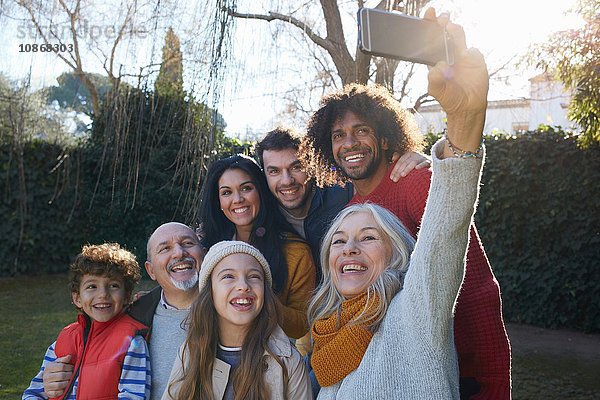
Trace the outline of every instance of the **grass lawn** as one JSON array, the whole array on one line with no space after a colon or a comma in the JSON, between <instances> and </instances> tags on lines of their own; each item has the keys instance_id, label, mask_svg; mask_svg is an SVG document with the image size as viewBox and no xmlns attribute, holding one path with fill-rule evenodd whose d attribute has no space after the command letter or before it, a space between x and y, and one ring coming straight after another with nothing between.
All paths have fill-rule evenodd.
<instances>
[{"instance_id":1,"label":"grass lawn","mask_svg":"<svg viewBox=\"0 0 600 400\"><path fill-rule=\"evenodd\" d=\"M598 379L598 371L600 371L600 361L592 362L570 357L556 357L545 354L517 354L513 356L513 399L520 400L564 400L568 399L577 400L595 400L600 399L600 383Z\"/></svg>"},{"instance_id":2,"label":"grass lawn","mask_svg":"<svg viewBox=\"0 0 600 400\"><path fill-rule=\"evenodd\" d=\"M68 279L64 274L55 276L7 278L0 278L0 314L1 318L0 331L0 399L20 399L23 392L40 368L43 356L47 348L56 338L61 329L76 319L76 311L71 303L70 295L67 287ZM154 286L154 282L150 281L141 283L140 288L150 288Z\"/></svg>"}]
</instances>

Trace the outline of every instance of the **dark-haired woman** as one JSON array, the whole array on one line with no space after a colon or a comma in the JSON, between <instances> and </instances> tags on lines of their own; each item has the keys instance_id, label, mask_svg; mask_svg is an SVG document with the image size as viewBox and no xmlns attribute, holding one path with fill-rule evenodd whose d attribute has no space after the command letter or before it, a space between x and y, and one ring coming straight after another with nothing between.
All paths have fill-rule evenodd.
<instances>
[{"instance_id":1,"label":"dark-haired woman","mask_svg":"<svg viewBox=\"0 0 600 400\"><path fill-rule=\"evenodd\" d=\"M310 248L294 231L293 227L283 217L267 185L265 177L260 168L254 160L245 156L237 155L216 161L209 168L203 190L200 211L200 220L203 230L203 245L208 248L222 240L240 240L248 243L259 249L268 261L273 274L273 289L279 301L282 318L281 325L284 331L289 337L299 339L308 332L306 313L308 301L315 286L316 272Z\"/></svg>"}]
</instances>

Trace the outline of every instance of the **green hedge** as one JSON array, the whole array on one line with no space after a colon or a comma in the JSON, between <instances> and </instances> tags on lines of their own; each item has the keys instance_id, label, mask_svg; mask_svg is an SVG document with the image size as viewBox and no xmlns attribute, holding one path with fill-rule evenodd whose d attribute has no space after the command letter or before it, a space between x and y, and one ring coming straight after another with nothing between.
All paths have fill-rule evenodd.
<instances>
[{"instance_id":1,"label":"green hedge","mask_svg":"<svg viewBox=\"0 0 600 400\"><path fill-rule=\"evenodd\" d=\"M597 332L600 330L600 150L598 146L583 150L578 148L574 137L566 136L563 132L549 129L543 132L527 134L514 139L488 141L489 155L484 174L478 217L482 238L502 288L505 314L509 320L551 327L563 326Z\"/></svg>"},{"instance_id":2,"label":"green hedge","mask_svg":"<svg viewBox=\"0 0 600 400\"><path fill-rule=\"evenodd\" d=\"M0 276L64 271L68 254L74 255L83 238L79 233L81 224L77 217L76 190L76 186L68 184L68 178L73 178L75 174L61 175L66 166L71 164L72 159L64 153L64 148L41 141L25 143L23 150L23 170L19 173L17 152L7 144L0 145L0 181L2 185L2 200L0 204L0 214L2 221L0 225ZM63 168L55 168L59 163Z\"/></svg>"},{"instance_id":3,"label":"green hedge","mask_svg":"<svg viewBox=\"0 0 600 400\"><path fill-rule=\"evenodd\" d=\"M207 163L218 154L211 150L220 146L208 118L205 106L180 99L154 97L150 94L134 90L105 104L101 115L96 117L91 138L74 148L65 148L43 141L33 141L22 144L20 148L10 143L0 143L0 181L3 195L0 204L0 276L65 272L72 257L77 254L83 244L110 241L119 242L135 253L142 262L145 258L145 245L148 235L161 223L174 220L190 223L194 222L199 198L200 176ZM18 167L21 158L23 169Z\"/></svg>"},{"instance_id":4,"label":"green hedge","mask_svg":"<svg viewBox=\"0 0 600 400\"><path fill-rule=\"evenodd\" d=\"M593 146L586 150L577 147L576 138L557 129L545 127L538 131L516 136L491 136L486 139L488 154L483 176L480 200L476 217L476 223L495 274L501 286L505 319L509 321L522 322L547 327L567 327L592 332L600 332L600 147ZM436 139L436 134L428 137L430 143Z\"/></svg>"}]
</instances>

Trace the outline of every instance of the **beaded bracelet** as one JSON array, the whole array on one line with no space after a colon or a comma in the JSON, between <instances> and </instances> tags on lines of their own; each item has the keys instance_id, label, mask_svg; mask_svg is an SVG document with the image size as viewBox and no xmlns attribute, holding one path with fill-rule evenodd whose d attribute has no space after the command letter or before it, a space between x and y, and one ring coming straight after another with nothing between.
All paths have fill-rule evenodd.
<instances>
[{"instance_id":1,"label":"beaded bracelet","mask_svg":"<svg viewBox=\"0 0 600 400\"><path fill-rule=\"evenodd\" d=\"M477 149L473 152L469 151L465 151L459 148L452 144L447 134L445 134L444 137L447 142L449 149L451 150L455 157L460 158L483 158L483 144L484 140L482 139Z\"/></svg>"}]
</instances>

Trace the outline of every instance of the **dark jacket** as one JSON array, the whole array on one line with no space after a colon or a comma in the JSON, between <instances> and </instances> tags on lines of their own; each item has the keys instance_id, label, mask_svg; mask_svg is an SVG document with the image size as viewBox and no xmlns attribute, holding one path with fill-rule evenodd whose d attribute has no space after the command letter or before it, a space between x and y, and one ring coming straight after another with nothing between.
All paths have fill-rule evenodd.
<instances>
[{"instance_id":1,"label":"dark jacket","mask_svg":"<svg viewBox=\"0 0 600 400\"><path fill-rule=\"evenodd\" d=\"M127 312L132 318L148 327L149 330L145 340L149 341L152 328L153 319L156 309L159 304L161 298L162 288L158 285L149 292L142 296L130 306Z\"/></svg>"},{"instance_id":2,"label":"dark jacket","mask_svg":"<svg viewBox=\"0 0 600 400\"><path fill-rule=\"evenodd\" d=\"M322 276L320 258L320 248L322 239L332 221L337 215L349 202L353 196L354 190L352 184L347 184L343 188L339 186L331 186L323 188L317 188L313 197L309 211L304 221L305 239L310 246L317 269L317 283L320 283Z\"/></svg>"}]
</instances>

